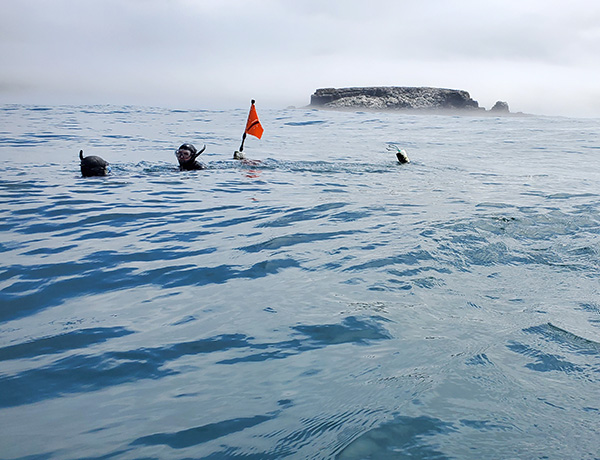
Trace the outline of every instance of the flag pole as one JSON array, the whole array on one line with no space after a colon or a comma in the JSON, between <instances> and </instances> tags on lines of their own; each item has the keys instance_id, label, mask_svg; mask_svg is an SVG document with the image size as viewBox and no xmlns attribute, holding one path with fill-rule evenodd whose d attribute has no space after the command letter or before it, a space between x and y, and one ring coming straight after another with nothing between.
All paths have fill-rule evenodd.
<instances>
[{"instance_id":1,"label":"flag pole","mask_svg":"<svg viewBox=\"0 0 600 460\"><path fill-rule=\"evenodd\" d=\"M242 141L239 150L239 152L243 152L244 143L246 138L246 131L244 131L244 133L242 137ZM255 104L255 100L253 98L251 101L251 106Z\"/></svg>"},{"instance_id":2,"label":"flag pole","mask_svg":"<svg viewBox=\"0 0 600 460\"><path fill-rule=\"evenodd\" d=\"M246 138L246 134L245 131L242 137L242 140L239 150L237 151L242 152L243 152L244 142Z\"/></svg>"}]
</instances>

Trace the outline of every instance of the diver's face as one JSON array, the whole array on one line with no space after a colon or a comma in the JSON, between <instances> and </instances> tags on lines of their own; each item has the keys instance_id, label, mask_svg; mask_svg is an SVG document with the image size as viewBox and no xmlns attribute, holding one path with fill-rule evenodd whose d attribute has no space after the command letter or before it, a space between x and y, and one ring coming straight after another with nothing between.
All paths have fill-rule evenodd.
<instances>
[{"instance_id":1,"label":"diver's face","mask_svg":"<svg viewBox=\"0 0 600 460\"><path fill-rule=\"evenodd\" d=\"M186 149L180 149L175 152L177 158L180 163L184 163L190 161L192 157L192 152Z\"/></svg>"}]
</instances>

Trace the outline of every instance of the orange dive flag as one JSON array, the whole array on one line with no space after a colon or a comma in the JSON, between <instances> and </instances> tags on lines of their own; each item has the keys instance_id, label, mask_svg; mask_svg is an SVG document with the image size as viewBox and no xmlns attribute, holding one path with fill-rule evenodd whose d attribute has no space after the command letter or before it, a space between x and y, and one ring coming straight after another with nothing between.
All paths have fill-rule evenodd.
<instances>
[{"instance_id":1,"label":"orange dive flag","mask_svg":"<svg viewBox=\"0 0 600 460\"><path fill-rule=\"evenodd\" d=\"M255 106L255 102L253 99L251 102L251 106L245 130L245 134L249 134L258 138L261 139L264 130L260 123L256 110Z\"/></svg>"}]
</instances>

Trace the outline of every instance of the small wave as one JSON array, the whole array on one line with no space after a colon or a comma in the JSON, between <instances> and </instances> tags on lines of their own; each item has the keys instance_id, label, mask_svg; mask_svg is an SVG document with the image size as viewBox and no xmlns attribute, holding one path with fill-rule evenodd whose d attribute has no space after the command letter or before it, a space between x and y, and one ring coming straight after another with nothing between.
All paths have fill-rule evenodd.
<instances>
[{"instance_id":1,"label":"small wave","mask_svg":"<svg viewBox=\"0 0 600 460\"><path fill-rule=\"evenodd\" d=\"M268 343L249 343L248 353L234 358L230 358L219 361L218 364L232 365L243 362L257 362L284 359L307 351L321 349L326 347L345 344L364 345L383 340L388 340L393 337L381 323L389 321L380 316L364 317L349 316L343 319L341 323L327 324L302 324L290 327L291 331L290 340Z\"/></svg>"},{"instance_id":2,"label":"small wave","mask_svg":"<svg viewBox=\"0 0 600 460\"><path fill-rule=\"evenodd\" d=\"M291 225L296 222L307 221L325 217L330 215L330 211L339 209L348 205L342 202L329 202L331 203L322 204L302 209L292 208L287 210L282 216L276 217L264 223L257 225L257 227L286 227Z\"/></svg>"},{"instance_id":3,"label":"small wave","mask_svg":"<svg viewBox=\"0 0 600 460\"><path fill-rule=\"evenodd\" d=\"M274 419L276 415L259 415L250 417L240 417L191 428L176 432L158 433L142 437L133 441L130 445L144 445L148 446L165 445L175 449L181 449L205 443L258 425L268 421Z\"/></svg>"},{"instance_id":4,"label":"small wave","mask_svg":"<svg viewBox=\"0 0 600 460\"><path fill-rule=\"evenodd\" d=\"M318 125L328 123L324 120L311 120L309 121L289 122L284 123L284 125L291 126L305 126Z\"/></svg>"},{"instance_id":5,"label":"small wave","mask_svg":"<svg viewBox=\"0 0 600 460\"><path fill-rule=\"evenodd\" d=\"M23 371L13 375L0 375L0 407L13 407L71 394L99 390L125 383L148 379L157 379L179 373L164 365L184 356L208 353L215 353L233 348L248 346L247 338L239 334L229 334L188 342L184 342L161 347L114 351L110 351L94 355L82 354L72 354L66 357L61 357L49 365ZM126 331L114 330L100 332L106 337L123 335Z\"/></svg>"},{"instance_id":6,"label":"small wave","mask_svg":"<svg viewBox=\"0 0 600 460\"><path fill-rule=\"evenodd\" d=\"M126 336L134 332L122 327L101 327L99 328L93 328L83 329L67 332L53 336L39 338L26 342L7 346L0 348L0 361L36 358L43 355L56 354L89 347L107 341L111 339Z\"/></svg>"},{"instance_id":7,"label":"small wave","mask_svg":"<svg viewBox=\"0 0 600 460\"><path fill-rule=\"evenodd\" d=\"M589 322L577 324L567 324L566 322L555 319L545 325L527 329L526 332L537 333L541 334L547 339L567 347L572 350L583 354L600 355L600 328L592 327Z\"/></svg>"},{"instance_id":8,"label":"small wave","mask_svg":"<svg viewBox=\"0 0 600 460\"><path fill-rule=\"evenodd\" d=\"M562 372L572 375L584 374L584 369L576 364L567 360L559 355L540 350L532 346L517 342L512 342L506 346L514 352L530 358L534 358L534 362L526 363L525 367L531 370L539 372L549 372L553 371Z\"/></svg>"},{"instance_id":9,"label":"small wave","mask_svg":"<svg viewBox=\"0 0 600 460\"><path fill-rule=\"evenodd\" d=\"M366 458L391 458L390 452L394 453L392 458L424 458L447 459L451 458L428 444L426 439L437 433L448 433L457 430L454 426L439 419L426 416L415 417L399 416L392 421L385 423L364 433L342 449L335 457L339 460L356 460Z\"/></svg>"},{"instance_id":10,"label":"small wave","mask_svg":"<svg viewBox=\"0 0 600 460\"><path fill-rule=\"evenodd\" d=\"M334 439L331 444L331 451L339 450L345 440L359 429L349 430L349 426L362 427L364 421L382 416L381 410L370 408L350 408L346 410L339 410L333 417L328 413L318 413L302 419L299 427L289 432L284 427L278 435L282 435L274 448L264 454L261 458L282 458L291 452L301 456L302 452L307 454L302 458L316 458L310 444L317 438L329 437Z\"/></svg>"}]
</instances>

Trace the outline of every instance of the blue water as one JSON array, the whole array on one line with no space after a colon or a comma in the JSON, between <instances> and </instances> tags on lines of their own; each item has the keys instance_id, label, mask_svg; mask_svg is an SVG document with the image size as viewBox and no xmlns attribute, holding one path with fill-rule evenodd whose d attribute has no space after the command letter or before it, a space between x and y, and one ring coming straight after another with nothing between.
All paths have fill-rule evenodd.
<instances>
[{"instance_id":1,"label":"blue water","mask_svg":"<svg viewBox=\"0 0 600 460\"><path fill-rule=\"evenodd\" d=\"M246 109L220 112L108 106L74 107L0 106L0 458L135 459L403 459L596 459L600 457L600 134L599 120L541 117L435 116L381 113L265 109L257 106L265 132L262 140L248 137L244 151L259 164L231 161L245 123ZM209 169L185 173L177 170L174 149L184 141L208 147L202 158ZM78 150L109 160L113 174L104 178L80 178ZM385 146L393 142L406 150L412 163L400 166Z\"/></svg>"}]
</instances>

